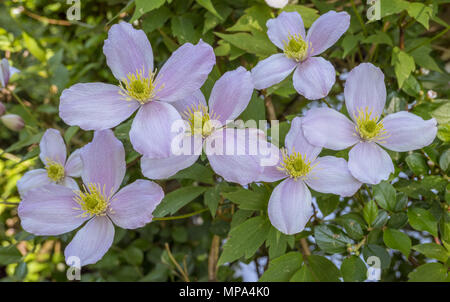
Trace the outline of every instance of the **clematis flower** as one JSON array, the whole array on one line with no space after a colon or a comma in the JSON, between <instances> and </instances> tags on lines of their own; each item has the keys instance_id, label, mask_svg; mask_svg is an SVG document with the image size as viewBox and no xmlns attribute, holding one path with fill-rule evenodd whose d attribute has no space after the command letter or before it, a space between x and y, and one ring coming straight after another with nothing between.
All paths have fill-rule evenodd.
<instances>
[{"instance_id":1,"label":"clematis flower","mask_svg":"<svg viewBox=\"0 0 450 302\"><path fill-rule=\"evenodd\" d=\"M63 139L59 131L55 129L47 129L40 142L40 158L46 169L37 169L29 171L17 182L17 187L20 194L22 196L30 189L41 187L51 183L60 184L75 190L79 189L77 182L72 177L81 177L82 164L80 156L80 149L78 149L71 154L67 160L67 150Z\"/></svg>"},{"instance_id":2,"label":"clematis flower","mask_svg":"<svg viewBox=\"0 0 450 302\"><path fill-rule=\"evenodd\" d=\"M301 16L296 12L282 12L277 18L268 20L267 25L268 29L267 33L269 38L283 53L273 55L259 62L251 71L256 89L264 89L281 82L294 71L293 78L293 85L297 92L308 99L314 100L326 97L335 82L335 70L331 63L321 57L317 57L336 42L348 28L350 23L350 14L343 12L328 11L314 22L306 35L304 25Z\"/></svg>"},{"instance_id":3,"label":"clematis flower","mask_svg":"<svg viewBox=\"0 0 450 302\"><path fill-rule=\"evenodd\" d=\"M265 0L266 4L274 8L282 8L287 5L289 1L287 0Z\"/></svg>"},{"instance_id":4,"label":"clematis flower","mask_svg":"<svg viewBox=\"0 0 450 302\"><path fill-rule=\"evenodd\" d=\"M253 128L247 129L226 128L225 126L238 117L247 106L252 96L253 86L250 72L241 67L235 70L227 72L216 82L211 92L208 106L202 93L198 91L190 97L174 104L184 118L185 132L178 136L179 140L173 140L174 148L171 156L164 158L157 158L143 157L141 161L142 174L151 179L165 179L190 166L196 162L203 149L214 171L228 181L245 185L258 179L265 166L259 164L263 156L268 155L257 147L265 148L267 143L263 132Z\"/></svg>"},{"instance_id":5,"label":"clematis flower","mask_svg":"<svg viewBox=\"0 0 450 302\"><path fill-rule=\"evenodd\" d=\"M402 152L419 149L431 144L437 134L436 120L433 118L426 121L410 112L402 111L388 115L380 120L386 100L386 88L384 82L384 74L379 68L369 63L363 63L353 69L349 74L345 85L344 92L346 107L352 121L337 111L329 108L315 108L308 111L305 116L303 126L305 136L310 143L333 150L341 150L352 147L349 153L349 169L353 176L364 183L375 184L388 179L394 168L391 158L380 146L393 151Z\"/></svg>"},{"instance_id":6,"label":"clematis flower","mask_svg":"<svg viewBox=\"0 0 450 302\"><path fill-rule=\"evenodd\" d=\"M149 156L162 158L170 155L170 142L172 137L176 135L170 131L173 121L180 119L178 112L171 104L179 100L189 97L202 86L215 63L215 57L212 47L200 40L197 45L186 43L176 50L161 69L157 75L153 65L153 56L151 44L143 31L134 29L131 24L123 22L112 26L105 41L103 50L112 73L119 82L119 86L102 83L84 83L76 84L62 92L60 104L60 116L68 125L77 125L86 130L100 130L112 128L128 118L137 110L130 132L130 140L135 150L142 154Z\"/></svg>"},{"instance_id":7,"label":"clematis flower","mask_svg":"<svg viewBox=\"0 0 450 302\"><path fill-rule=\"evenodd\" d=\"M114 237L114 224L126 229L139 228L152 221L152 212L161 201L164 195L160 186L148 180L137 180L118 191L119 187L123 180L126 168L124 147L120 141L115 138L111 130L95 131L92 142L83 147L80 154L83 164L82 178L84 185L82 190L74 190L58 184L51 184L30 190L25 193L18 208L18 213L23 228L32 234L46 236L63 234L72 231L85 223L66 248L64 252L67 264L71 265L71 257L79 257L81 266L95 263L102 258L112 244Z\"/></svg>"},{"instance_id":8,"label":"clematis flower","mask_svg":"<svg viewBox=\"0 0 450 302\"><path fill-rule=\"evenodd\" d=\"M8 59L4 58L0 61L0 87L5 87L7 86L12 75L19 72L19 70L9 65Z\"/></svg>"},{"instance_id":9,"label":"clematis flower","mask_svg":"<svg viewBox=\"0 0 450 302\"><path fill-rule=\"evenodd\" d=\"M285 148L281 149L282 156L278 164L265 171L265 181L275 181L283 179L274 189L269 200L268 211L269 218L273 226L283 233L288 234L294 234L302 231L310 218L312 213L312 198L309 187L318 192L335 194L346 197L354 195L362 184L350 174L345 159L331 156L318 157L322 148L310 144L304 137L302 127L302 118L297 117L292 120L291 128L285 139Z\"/></svg>"}]
</instances>

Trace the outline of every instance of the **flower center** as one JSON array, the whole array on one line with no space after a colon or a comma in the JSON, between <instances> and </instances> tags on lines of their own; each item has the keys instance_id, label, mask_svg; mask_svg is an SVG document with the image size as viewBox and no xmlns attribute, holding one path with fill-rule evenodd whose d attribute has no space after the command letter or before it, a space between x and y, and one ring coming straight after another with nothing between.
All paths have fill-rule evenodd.
<instances>
[{"instance_id":1,"label":"flower center","mask_svg":"<svg viewBox=\"0 0 450 302\"><path fill-rule=\"evenodd\" d=\"M358 115L359 116L355 117L357 126L356 125L356 130L359 134L360 138L364 140L374 140L379 141L386 137L386 131L382 122L381 121L377 123L377 117L372 117L372 112L367 107L364 111L358 108Z\"/></svg>"},{"instance_id":2,"label":"flower center","mask_svg":"<svg viewBox=\"0 0 450 302\"><path fill-rule=\"evenodd\" d=\"M128 74L126 79L124 79L120 82L120 86L121 90L118 92L128 101L133 99L138 101L142 104L144 104L151 100L155 95L156 91L155 74L157 73L150 73L147 78L144 74L144 69L138 70L133 74Z\"/></svg>"},{"instance_id":3,"label":"flower center","mask_svg":"<svg viewBox=\"0 0 450 302\"><path fill-rule=\"evenodd\" d=\"M282 155L283 159L278 169L284 172L291 178L297 179L298 178L302 178L309 174L314 167L311 163L306 157L306 156L299 153L295 152L295 150L289 155L286 149L282 149Z\"/></svg>"},{"instance_id":4,"label":"flower center","mask_svg":"<svg viewBox=\"0 0 450 302\"><path fill-rule=\"evenodd\" d=\"M283 41L284 45L284 54L289 58L296 60L297 62L301 61L307 57L309 46L307 42L298 34L294 35L290 35L289 38L289 42Z\"/></svg>"},{"instance_id":5,"label":"flower center","mask_svg":"<svg viewBox=\"0 0 450 302\"><path fill-rule=\"evenodd\" d=\"M214 121L217 117L214 113L210 115L208 111L208 107L207 107L199 103L197 107L194 105L186 110L182 115L188 122L190 126L190 131L191 135L199 134L205 137L209 136L215 129Z\"/></svg>"},{"instance_id":6,"label":"flower center","mask_svg":"<svg viewBox=\"0 0 450 302\"><path fill-rule=\"evenodd\" d=\"M45 168L47 170L47 174L50 179L55 182L59 182L63 179L65 175L65 171L63 165L54 161L47 159L47 164Z\"/></svg>"},{"instance_id":7,"label":"flower center","mask_svg":"<svg viewBox=\"0 0 450 302\"><path fill-rule=\"evenodd\" d=\"M109 198L105 192L105 188L101 189L100 185L90 183L87 187L83 186L83 191L77 191L76 194L75 200L80 206L80 208L83 212L82 217L92 216L97 215L101 216L105 215L107 209L109 205Z\"/></svg>"}]
</instances>

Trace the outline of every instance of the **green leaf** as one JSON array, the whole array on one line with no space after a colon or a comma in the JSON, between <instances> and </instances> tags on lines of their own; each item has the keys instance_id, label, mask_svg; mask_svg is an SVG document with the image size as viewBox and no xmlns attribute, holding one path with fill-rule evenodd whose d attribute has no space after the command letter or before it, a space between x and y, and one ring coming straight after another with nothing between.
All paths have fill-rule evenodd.
<instances>
[{"instance_id":1,"label":"green leaf","mask_svg":"<svg viewBox=\"0 0 450 302\"><path fill-rule=\"evenodd\" d=\"M384 247L374 244L367 244L363 246L362 250L363 256L366 262L368 261L369 257L373 256L377 257L380 261L380 269L388 269L390 265L391 260L389 254ZM372 264L374 263L368 263L371 267L377 268Z\"/></svg>"},{"instance_id":2,"label":"green leaf","mask_svg":"<svg viewBox=\"0 0 450 302\"><path fill-rule=\"evenodd\" d=\"M446 281L447 277L447 268L439 263L428 263L418 267L412 272L408 275L409 279L408 282L442 282Z\"/></svg>"},{"instance_id":3,"label":"green leaf","mask_svg":"<svg viewBox=\"0 0 450 302\"><path fill-rule=\"evenodd\" d=\"M377 45L382 44L386 44L390 46L393 46L393 43L391 37L385 32L378 30L377 29L376 34L374 34L369 36L362 41L362 43L367 44L373 44Z\"/></svg>"},{"instance_id":4,"label":"green leaf","mask_svg":"<svg viewBox=\"0 0 450 302\"><path fill-rule=\"evenodd\" d=\"M396 200L396 193L395 189L390 183L386 181L383 181L373 187L373 191L374 197L378 204L383 208L389 211L391 211L395 208Z\"/></svg>"},{"instance_id":5,"label":"green leaf","mask_svg":"<svg viewBox=\"0 0 450 302\"><path fill-rule=\"evenodd\" d=\"M152 11L148 13L142 21L142 26L143 30L147 33L153 32L155 30L164 26L164 25L171 16L172 14L170 10L167 6L163 6L158 9Z\"/></svg>"},{"instance_id":6,"label":"green leaf","mask_svg":"<svg viewBox=\"0 0 450 302\"><path fill-rule=\"evenodd\" d=\"M363 211L363 216L365 220L369 226L374 222L378 214L378 208L376 204L373 200L370 200L369 202L365 204Z\"/></svg>"},{"instance_id":7,"label":"green leaf","mask_svg":"<svg viewBox=\"0 0 450 302\"><path fill-rule=\"evenodd\" d=\"M438 236L437 231L437 222L435 218L429 211L422 208L415 207L408 209L408 217L410 225L415 229L419 231L426 231L430 233L434 236Z\"/></svg>"},{"instance_id":8,"label":"green leaf","mask_svg":"<svg viewBox=\"0 0 450 302\"><path fill-rule=\"evenodd\" d=\"M153 214L154 217L163 217L169 214L173 214L177 212L181 208L202 194L207 189L204 187L188 186L190 187L183 187L170 193L166 194L164 198L154 211Z\"/></svg>"},{"instance_id":9,"label":"green leaf","mask_svg":"<svg viewBox=\"0 0 450 302\"><path fill-rule=\"evenodd\" d=\"M214 175L213 171L209 168L202 165L198 163L194 163L193 165L185 169L180 171L176 174L175 175L168 178L169 179L189 179L198 181L204 183L209 184L213 184L214 182L213 175Z\"/></svg>"},{"instance_id":10,"label":"green leaf","mask_svg":"<svg viewBox=\"0 0 450 302\"><path fill-rule=\"evenodd\" d=\"M228 199L237 204L238 204L240 209L251 210L266 210L269 197L268 192L257 192L241 188L236 191L232 192L226 192L222 193L223 197Z\"/></svg>"},{"instance_id":11,"label":"green leaf","mask_svg":"<svg viewBox=\"0 0 450 302\"><path fill-rule=\"evenodd\" d=\"M243 256L247 259L253 256L266 239L270 228L270 222L266 219L260 216L252 218L230 230L229 236L223 248L223 252L218 261L219 266L225 263L234 261Z\"/></svg>"},{"instance_id":12,"label":"green leaf","mask_svg":"<svg viewBox=\"0 0 450 302\"><path fill-rule=\"evenodd\" d=\"M25 32L22 32L23 37L25 46L30 52L33 56L37 58L39 61L44 62L46 61L46 54L45 50L42 49L34 38L30 36Z\"/></svg>"},{"instance_id":13,"label":"green leaf","mask_svg":"<svg viewBox=\"0 0 450 302\"><path fill-rule=\"evenodd\" d=\"M194 26L190 18L183 16L176 16L171 19L171 24L172 34L176 37L177 37L179 42L181 43L185 43L189 42L191 43L195 43L197 42L199 38L196 31L195 32Z\"/></svg>"},{"instance_id":14,"label":"green leaf","mask_svg":"<svg viewBox=\"0 0 450 302\"><path fill-rule=\"evenodd\" d=\"M167 1L165 0L135 0L136 9L135 10L130 22L131 23L138 19L144 14L160 7Z\"/></svg>"},{"instance_id":15,"label":"green leaf","mask_svg":"<svg viewBox=\"0 0 450 302\"><path fill-rule=\"evenodd\" d=\"M235 24L231 27L227 28L227 31L234 31L232 32L241 31L254 32L255 30L259 31L266 32L267 29L266 24L267 20L273 16L272 12L269 6L265 5L255 5L245 10L245 14L241 16Z\"/></svg>"},{"instance_id":16,"label":"green leaf","mask_svg":"<svg viewBox=\"0 0 450 302\"><path fill-rule=\"evenodd\" d=\"M438 108L434 110L430 113L432 117L434 117L439 124L443 124L448 123L450 122L450 100L445 100L444 104L438 107Z\"/></svg>"},{"instance_id":17,"label":"green leaf","mask_svg":"<svg viewBox=\"0 0 450 302\"><path fill-rule=\"evenodd\" d=\"M218 205L219 205L220 199L220 195L219 186L215 186L214 188L209 188L204 194L204 200L206 205L210 210L212 217L215 217Z\"/></svg>"},{"instance_id":18,"label":"green leaf","mask_svg":"<svg viewBox=\"0 0 450 302\"><path fill-rule=\"evenodd\" d=\"M325 197L318 197L317 200L318 205L321 212L324 217L328 216L330 214L335 210L339 203L339 196L335 195L328 195Z\"/></svg>"},{"instance_id":19,"label":"green leaf","mask_svg":"<svg viewBox=\"0 0 450 302\"><path fill-rule=\"evenodd\" d=\"M424 243L426 244L421 244L413 246L412 248L417 251L425 255L426 257L436 259L440 261L445 263L447 260L449 256L449 252L442 246L435 243Z\"/></svg>"},{"instance_id":20,"label":"green leaf","mask_svg":"<svg viewBox=\"0 0 450 302\"><path fill-rule=\"evenodd\" d=\"M395 74L397 78L398 85L401 89L405 81L415 69L415 65L414 58L410 55L404 51L400 50L398 47L394 47L392 55L392 60L391 64L394 65Z\"/></svg>"},{"instance_id":21,"label":"green leaf","mask_svg":"<svg viewBox=\"0 0 450 302\"><path fill-rule=\"evenodd\" d=\"M215 16L221 20L223 20L222 16L217 12L214 6L211 1L212 0L196 0L197 3L206 9Z\"/></svg>"},{"instance_id":22,"label":"green leaf","mask_svg":"<svg viewBox=\"0 0 450 302\"><path fill-rule=\"evenodd\" d=\"M421 154L417 153L413 153L409 155L408 155L406 159L405 160L408 166L413 172L416 175L424 175L428 174L428 164L427 166L426 160Z\"/></svg>"},{"instance_id":23,"label":"green leaf","mask_svg":"<svg viewBox=\"0 0 450 302\"><path fill-rule=\"evenodd\" d=\"M347 248L347 244L351 244L352 240L346 236L343 232L336 227L329 225L330 226L324 225L319 225L314 228L314 237L319 247L326 252L331 254L345 252Z\"/></svg>"},{"instance_id":24,"label":"green leaf","mask_svg":"<svg viewBox=\"0 0 450 302\"><path fill-rule=\"evenodd\" d=\"M266 244L266 245L269 249L269 259L272 259L278 257L283 254L286 250L288 244L292 246L294 244L295 238L294 236L284 234L277 230L275 227L271 226L270 230L267 237Z\"/></svg>"},{"instance_id":25,"label":"green leaf","mask_svg":"<svg viewBox=\"0 0 450 302\"><path fill-rule=\"evenodd\" d=\"M442 153L439 159L439 165L443 171L447 171L449 169L450 165L450 149L448 149Z\"/></svg>"},{"instance_id":26,"label":"green leaf","mask_svg":"<svg viewBox=\"0 0 450 302\"><path fill-rule=\"evenodd\" d=\"M428 6L422 3L416 2L412 2L414 3L409 3L407 10L409 16L415 19L420 23L427 29L429 29L429 20L432 16L433 14L433 10L431 6Z\"/></svg>"},{"instance_id":27,"label":"green leaf","mask_svg":"<svg viewBox=\"0 0 450 302\"><path fill-rule=\"evenodd\" d=\"M268 269L264 273L259 280L261 282L286 282L290 280L296 271L300 269L303 262L303 258L301 253L297 252L290 252L271 261L270 261Z\"/></svg>"},{"instance_id":28,"label":"green leaf","mask_svg":"<svg viewBox=\"0 0 450 302\"><path fill-rule=\"evenodd\" d=\"M336 266L329 260L325 257L316 255L311 255L305 260L305 264L300 271L294 274L290 281L296 282L303 281L328 282L340 282L340 272Z\"/></svg>"},{"instance_id":29,"label":"green leaf","mask_svg":"<svg viewBox=\"0 0 450 302\"><path fill-rule=\"evenodd\" d=\"M240 49L259 56L266 57L272 54L276 53L276 49L274 45L270 41L265 33L261 32L260 33L254 32L253 35L249 33L223 34L224 33L215 32L215 36L216 35L226 41Z\"/></svg>"},{"instance_id":30,"label":"green leaf","mask_svg":"<svg viewBox=\"0 0 450 302\"><path fill-rule=\"evenodd\" d=\"M395 229L392 229L388 228L384 231L383 236L383 240L386 245L387 246L392 249L398 250L403 253L406 257L408 257L410 252L411 246L411 239L405 234Z\"/></svg>"},{"instance_id":31,"label":"green leaf","mask_svg":"<svg viewBox=\"0 0 450 302\"><path fill-rule=\"evenodd\" d=\"M341 265L341 271L343 278L345 282L361 282L367 279L367 270L366 266L362 260L358 257L356 256L352 256L344 259Z\"/></svg>"},{"instance_id":32,"label":"green leaf","mask_svg":"<svg viewBox=\"0 0 450 302\"><path fill-rule=\"evenodd\" d=\"M77 126L70 126L64 133L64 140L66 144L69 144L74 135L78 132L80 128Z\"/></svg>"},{"instance_id":33,"label":"green leaf","mask_svg":"<svg viewBox=\"0 0 450 302\"><path fill-rule=\"evenodd\" d=\"M0 247L0 264L4 266L10 264L19 262L21 260L22 256L18 249L13 245L9 245L11 246Z\"/></svg>"},{"instance_id":34,"label":"green leaf","mask_svg":"<svg viewBox=\"0 0 450 302\"><path fill-rule=\"evenodd\" d=\"M380 14L382 18L393 14L397 14L408 8L409 4L407 1L403 0L379 0L380 2L380 10L381 10Z\"/></svg>"},{"instance_id":35,"label":"green leaf","mask_svg":"<svg viewBox=\"0 0 450 302\"><path fill-rule=\"evenodd\" d=\"M342 58L344 58L350 53L357 47L358 43L361 39L363 36L361 32L360 34L356 35L345 35L341 43L341 47L342 45L344 52L343 50Z\"/></svg>"},{"instance_id":36,"label":"green leaf","mask_svg":"<svg viewBox=\"0 0 450 302\"><path fill-rule=\"evenodd\" d=\"M446 123L446 124L439 125L438 129L437 136L440 140L447 143L448 142L450 142L450 123Z\"/></svg>"},{"instance_id":37,"label":"green leaf","mask_svg":"<svg viewBox=\"0 0 450 302\"><path fill-rule=\"evenodd\" d=\"M265 100L258 96L257 92L253 93L252 97L248 105L238 118L239 119L243 120L244 122L249 121L265 121L266 119L266 110L264 102L264 101ZM254 125L255 128L260 128L258 123L258 125Z\"/></svg>"},{"instance_id":38,"label":"green leaf","mask_svg":"<svg viewBox=\"0 0 450 302\"><path fill-rule=\"evenodd\" d=\"M375 228L379 228L383 227L386 223L388 221L389 217L387 212L383 210L380 210L377 217L376 218L372 224L372 227Z\"/></svg>"},{"instance_id":39,"label":"green leaf","mask_svg":"<svg viewBox=\"0 0 450 302\"><path fill-rule=\"evenodd\" d=\"M130 246L123 251L123 256L128 263L136 266L141 264L143 260L144 257L143 252L142 250L134 246Z\"/></svg>"}]
</instances>

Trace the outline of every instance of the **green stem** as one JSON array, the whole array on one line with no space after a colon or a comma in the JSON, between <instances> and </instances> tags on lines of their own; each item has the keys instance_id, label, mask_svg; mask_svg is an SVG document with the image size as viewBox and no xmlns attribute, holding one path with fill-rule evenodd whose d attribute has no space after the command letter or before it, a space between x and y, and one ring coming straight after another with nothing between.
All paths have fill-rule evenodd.
<instances>
[{"instance_id":1,"label":"green stem","mask_svg":"<svg viewBox=\"0 0 450 302\"><path fill-rule=\"evenodd\" d=\"M154 218L151 220L156 221L162 221L175 220L187 218L201 213L205 212L209 210L208 208L206 208L190 213L178 216L174 216L157 218Z\"/></svg>"},{"instance_id":2,"label":"green stem","mask_svg":"<svg viewBox=\"0 0 450 302\"><path fill-rule=\"evenodd\" d=\"M330 108L332 108L332 106L327 102L325 98L322 99L325 104Z\"/></svg>"},{"instance_id":3,"label":"green stem","mask_svg":"<svg viewBox=\"0 0 450 302\"><path fill-rule=\"evenodd\" d=\"M360 23L364 33L364 36L367 36L367 28L366 30L365 24L361 16L358 11L354 2L354 0L351 0L351 2L352 8L356 15Z\"/></svg>"},{"instance_id":4,"label":"green stem","mask_svg":"<svg viewBox=\"0 0 450 302\"><path fill-rule=\"evenodd\" d=\"M435 40L439 38L447 33L448 30L449 32L450 26L449 26L442 31L433 37L423 42L409 50L406 52L410 53L419 48L425 45L429 44Z\"/></svg>"},{"instance_id":5,"label":"green stem","mask_svg":"<svg viewBox=\"0 0 450 302\"><path fill-rule=\"evenodd\" d=\"M28 108L23 102L19 96L17 96L17 94L12 91L11 92L12 94L18 102L23 108L29 116L33 119L36 124L42 127L41 123L37 120L35 116L32 114Z\"/></svg>"}]
</instances>

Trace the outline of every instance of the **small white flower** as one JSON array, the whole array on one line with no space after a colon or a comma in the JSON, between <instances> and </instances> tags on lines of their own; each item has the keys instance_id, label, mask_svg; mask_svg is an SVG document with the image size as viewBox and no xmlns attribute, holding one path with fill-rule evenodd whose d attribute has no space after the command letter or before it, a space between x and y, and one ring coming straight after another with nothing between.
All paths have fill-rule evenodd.
<instances>
[{"instance_id":1,"label":"small white flower","mask_svg":"<svg viewBox=\"0 0 450 302\"><path fill-rule=\"evenodd\" d=\"M288 4L288 0L265 0L266 3L270 6L274 8L282 8Z\"/></svg>"}]
</instances>

